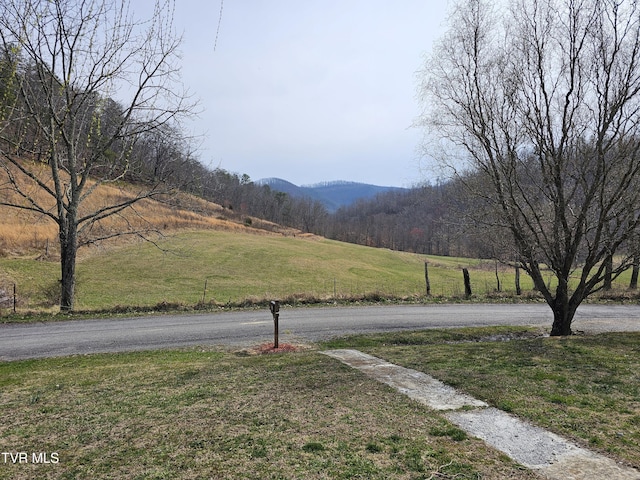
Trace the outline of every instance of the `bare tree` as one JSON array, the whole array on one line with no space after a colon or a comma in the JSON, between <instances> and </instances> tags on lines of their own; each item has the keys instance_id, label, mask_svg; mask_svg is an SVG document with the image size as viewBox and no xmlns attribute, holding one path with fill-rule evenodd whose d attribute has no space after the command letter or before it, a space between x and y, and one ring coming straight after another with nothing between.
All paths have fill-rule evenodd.
<instances>
[{"instance_id":1,"label":"bare tree","mask_svg":"<svg viewBox=\"0 0 640 480\"><path fill-rule=\"evenodd\" d=\"M87 201L101 184L121 181L129 173L131 151L142 134L160 130L193 112L194 105L180 84L177 74L180 37L173 32L172 19L173 5L171 1L156 2L150 19L143 21L135 20L126 0L6 0L0 3L0 56L11 66L1 70L10 72L3 81L3 107L0 118L0 167L4 170L6 182L2 189L10 189L14 195L0 197L0 204L38 212L54 221L58 226L61 255L61 311L70 311L74 307L76 252L82 244L96 239L89 236L96 222L121 213L139 201L166 191L167 185L159 181L116 203L90 207Z\"/></svg>"},{"instance_id":2,"label":"bare tree","mask_svg":"<svg viewBox=\"0 0 640 480\"><path fill-rule=\"evenodd\" d=\"M420 122L445 148L428 150L456 170L461 178L474 177L473 185L486 184L488 188L474 190L485 206L498 214L490 217L492 227L510 233L516 257L554 312L552 335L569 335L576 310L585 297L602 288L609 263L612 279L631 266L633 249L629 245L639 228L640 194L640 5L634 0L511 0L507 8L490 0L467 0L456 3L450 18L450 26L425 64L421 88L425 109ZM548 268L556 279L550 287L543 278L543 271Z\"/></svg>"}]
</instances>

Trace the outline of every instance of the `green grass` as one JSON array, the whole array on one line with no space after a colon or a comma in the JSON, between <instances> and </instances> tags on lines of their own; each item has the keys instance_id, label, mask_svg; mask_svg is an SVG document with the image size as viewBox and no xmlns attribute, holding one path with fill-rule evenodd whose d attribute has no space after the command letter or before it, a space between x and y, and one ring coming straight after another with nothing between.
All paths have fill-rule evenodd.
<instances>
[{"instance_id":1,"label":"green grass","mask_svg":"<svg viewBox=\"0 0 640 480\"><path fill-rule=\"evenodd\" d=\"M0 464L0 478L13 480L37 478L216 479L317 479L324 478L415 479L428 477L466 479L489 478L534 479L533 475L475 439L465 436L440 415L329 357L310 351L281 355L239 356L230 352L193 349L177 351L86 356L0 364L0 407L6 420L0 424L0 446L3 452L56 452L58 464Z\"/></svg>"},{"instance_id":2,"label":"green grass","mask_svg":"<svg viewBox=\"0 0 640 480\"><path fill-rule=\"evenodd\" d=\"M52 298L59 298L59 291L60 265L56 263L40 261L32 259L14 258L0 258L0 287L12 296L14 283L16 284L17 294L20 299L21 307L40 308L56 303Z\"/></svg>"},{"instance_id":3,"label":"green grass","mask_svg":"<svg viewBox=\"0 0 640 480\"><path fill-rule=\"evenodd\" d=\"M640 333L618 333L566 338L529 338L535 331L488 328L386 334L338 339L329 345L333 348L356 347L392 362L423 371L496 407L528 419L559 434L575 439L587 447L599 450L640 468ZM516 339L509 341L472 341L477 339L492 340L506 336Z\"/></svg>"},{"instance_id":4,"label":"green grass","mask_svg":"<svg viewBox=\"0 0 640 480\"><path fill-rule=\"evenodd\" d=\"M219 303L236 302L249 298L279 298L297 294L319 296L333 296L335 284L335 295L349 295L389 288L415 292L419 288L418 277L409 273L420 261L418 256L364 248L326 240L313 240L221 232L197 232L174 237L162 243L163 252L149 244L142 245L90 258L79 267L79 300L82 306L89 308L118 304L153 304L164 301L193 304L203 299L205 280L207 284L207 300L214 300Z\"/></svg>"},{"instance_id":5,"label":"green grass","mask_svg":"<svg viewBox=\"0 0 640 480\"><path fill-rule=\"evenodd\" d=\"M507 301L532 300L541 301L541 297L533 292L531 279L523 273L521 280L524 296L515 297L514 270L501 265L499 272L503 293L496 293L495 262L463 258L428 256L367 247L317 238L275 236L235 232L201 230L183 233L165 238L155 246L149 242L119 248L84 250L77 266L76 309L90 311L136 308L151 309L166 306L209 306L253 304L276 298L291 302L314 301L318 302L367 299L388 299L426 302L459 301L465 299L461 268L469 268L473 292L472 301ZM55 311L59 301L59 263L28 258L0 258L0 288L10 292L16 283L20 311ZM424 274L424 261L428 262L432 296L427 299ZM624 277L619 280L615 295L620 295L629 279ZM0 314L10 312L10 305L5 305Z\"/></svg>"},{"instance_id":6,"label":"green grass","mask_svg":"<svg viewBox=\"0 0 640 480\"><path fill-rule=\"evenodd\" d=\"M377 294L400 298L423 298L425 293L424 262L428 260L433 301L464 295L461 267L470 267L474 292L479 295L496 290L496 281L492 263L477 260L427 256L366 247L322 239L272 236L220 231L197 231L171 236L159 242L159 248L149 243L145 243L102 251L85 251L77 267L77 309L108 309L117 306L153 306L164 302L191 305L201 302L223 304L259 299L310 297L323 300L332 299L355 298ZM0 258L0 286L16 283L21 309L40 309L57 304L58 282L60 277L58 263L25 259ZM500 273L504 288L513 292L513 271L508 269ZM530 281L523 275L523 289L531 289Z\"/></svg>"}]
</instances>

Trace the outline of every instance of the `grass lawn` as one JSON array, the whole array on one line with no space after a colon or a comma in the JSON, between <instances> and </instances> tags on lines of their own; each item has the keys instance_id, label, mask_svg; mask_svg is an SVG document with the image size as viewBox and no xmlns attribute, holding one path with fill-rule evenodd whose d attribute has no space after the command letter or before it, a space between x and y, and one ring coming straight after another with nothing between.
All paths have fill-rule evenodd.
<instances>
[{"instance_id":1,"label":"grass lawn","mask_svg":"<svg viewBox=\"0 0 640 480\"><path fill-rule=\"evenodd\" d=\"M62 478L192 479L201 478L284 478L502 479L507 478L530 479L537 477L448 423L443 416L313 349L293 353L249 356L204 347L183 350L86 356L0 363L0 405L4 420L0 426L0 444L3 452L28 452L29 464L0 463L0 479ZM483 400L635 466L640 466L640 334L612 334L561 339L539 338L528 329L480 328L390 334L338 339L319 348L352 347L431 374ZM32 464L32 453L57 453L58 464ZM506 342L497 340L514 334L522 338Z\"/></svg>"},{"instance_id":2,"label":"grass lawn","mask_svg":"<svg viewBox=\"0 0 640 480\"><path fill-rule=\"evenodd\" d=\"M66 478L187 479L217 478L236 479L290 479L350 478L392 479L447 478L465 479L488 478L531 479L535 476L448 423L441 415L315 351L242 357L231 352L192 350L88 356L0 364L0 403L4 419L0 427L0 442L3 452L27 452L30 464L0 463L0 479ZM33 452L55 453L58 463L44 465L31 463Z\"/></svg>"}]
</instances>

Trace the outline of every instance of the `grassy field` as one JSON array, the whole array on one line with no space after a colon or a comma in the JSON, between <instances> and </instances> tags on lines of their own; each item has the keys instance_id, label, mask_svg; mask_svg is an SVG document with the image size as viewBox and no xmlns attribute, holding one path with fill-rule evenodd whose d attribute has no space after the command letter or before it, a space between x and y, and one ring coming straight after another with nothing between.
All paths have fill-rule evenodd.
<instances>
[{"instance_id":1,"label":"grassy field","mask_svg":"<svg viewBox=\"0 0 640 480\"><path fill-rule=\"evenodd\" d=\"M425 295L424 261L428 262L432 296L431 301L463 297L464 289L461 268L469 267L474 295L479 299L488 295L499 299L494 262L471 259L427 256L359 246L308 236L289 236L216 230L198 230L168 236L154 245L150 243L140 243L101 250L96 249L83 253L77 268L77 308L93 310L113 308L117 306L153 306L163 302L193 306L199 303L234 304L249 300L310 298L328 300L378 295L423 300ZM56 261L42 261L30 257L8 258L0 258L0 286L10 291L14 282L17 286L19 306L22 310L45 309L57 305L59 267ZM500 265L499 274L502 290L512 297L515 289L513 269ZM533 284L526 275L522 275L522 287L529 294Z\"/></svg>"},{"instance_id":2,"label":"grassy field","mask_svg":"<svg viewBox=\"0 0 640 480\"><path fill-rule=\"evenodd\" d=\"M458 300L464 296L461 268L469 268L475 300L514 301L514 269L499 265L496 279L496 265L492 261L408 254L329 241L241 214L192 196L181 194L169 198L147 199L136 204L136 209L98 222L93 228L97 236L120 232L129 228L162 230L167 236L153 245L149 243L128 243L122 239L80 249L77 270L77 308L87 310L108 310L116 307L149 308L163 304L187 306L253 303L275 298L292 300L301 299L322 301L347 299L391 297L396 299L425 300L424 262L428 261L432 296L429 301ZM17 291L17 306L20 311L54 312L58 303L60 272L56 225L48 217L25 210L0 206L0 316L11 311L14 284ZM101 185L82 204L83 213L133 197L136 188L130 185ZM44 191L34 191L35 199L47 208L55 209L51 199ZM523 273L521 283L526 297L531 295L532 281ZM46 170L46 165L25 160L25 166L33 171ZM621 293L630 280L628 274L619 279L618 288ZM19 203L21 198L7 190L7 199ZM499 280L503 293L496 293ZM550 273L547 281L554 282ZM20 187L29 190L26 183Z\"/></svg>"},{"instance_id":3,"label":"grassy field","mask_svg":"<svg viewBox=\"0 0 640 480\"><path fill-rule=\"evenodd\" d=\"M62 478L193 479L199 478L250 479L368 478L373 479L532 479L537 477L447 422L443 416L311 348L294 353L248 356L228 351L195 348L186 350L85 356L0 364L0 403L5 421L0 424L0 445L3 452L27 452L29 463L0 463L0 479ZM530 331L487 328L393 334L341 339L318 347L355 347L436 376L488 402L633 465L640 466L640 378L640 334L616 334L563 339L537 338ZM43 452L58 463L34 464L32 454ZM516 335L525 337L510 341L476 341Z\"/></svg>"},{"instance_id":4,"label":"grassy field","mask_svg":"<svg viewBox=\"0 0 640 480\"><path fill-rule=\"evenodd\" d=\"M186 307L249 304L272 299L324 301L366 298L389 298L425 301L424 262L428 262L432 296L429 301L458 300L465 296L461 268L469 268L474 300L513 301L515 296L514 269L499 264L497 275L495 262L460 258L417 255L334 242L256 219L252 219L201 199L178 194L169 201L146 200L137 204L136 211L101 221L94 229L105 236L130 226L140 229L155 229L165 232L166 236L155 243L131 243L124 239L80 249L77 270L77 310L105 310L117 308L151 308L166 304ZM15 284L19 311L55 312L59 295L59 256L55 224L44 216L25 211L0 207L0 301L12 296ZM108 185L97 188L82 208L90 210L131 197L133 187L126 185ZM532 281L523 273L521 283L526 297L532 297ZM0 304L0 316L9 312L13 305L11 299ZM619 279L618 286L622 292L630 279L628 274ZM39 191L37 200L45 205L52 200ZM45 168L39 164L33 164L30 168ZM497 293L499 279L502 292ZM547 281L554 283L550 273Z\"/></svg>"}]
</instances>

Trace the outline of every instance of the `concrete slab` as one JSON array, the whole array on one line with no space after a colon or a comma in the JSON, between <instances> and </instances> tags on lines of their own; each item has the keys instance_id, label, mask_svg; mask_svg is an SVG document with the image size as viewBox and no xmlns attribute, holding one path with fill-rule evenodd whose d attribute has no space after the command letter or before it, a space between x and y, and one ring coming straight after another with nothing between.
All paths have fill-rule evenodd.
<instances>
[{"instance_id":1,"label":"concrete slab","mask_svg":"<svg viewBox=\"0 0 640 480\"><path fill-rule=\"evenodd\" d=\"M393 387L407 396L436 410L454 410L466 407L484 407L489 406L484 402L462 393L434 378L422 372L405 368L355 350L332 350L321 352L327 355L333 357L377 380Z\"/></svg>"},{"instance_id":2,"label":"concrete slab","mask_svg":"<svg viewBox=\"0 0 640 480\"><path fill-rule=\"evenodd\" d=\"M640 479L640 471L620 466L614 460L596 454L577 446L557 435L523 421L496 408L488 408L474 411L451 412L444 414L448 419L471 435L481 439L493 447L507 454L510 458L550 479L581 480L603 478L621 480Z\"/></svg>"}]
</instances>

